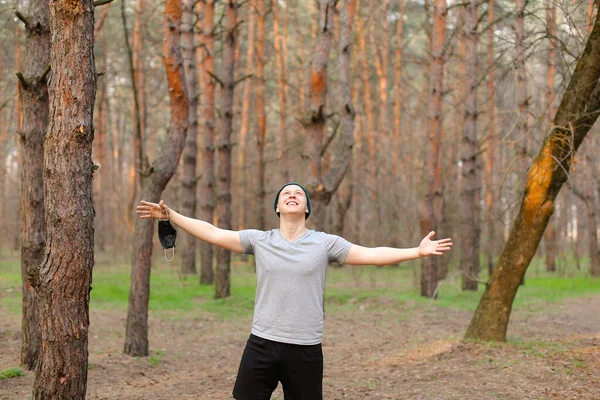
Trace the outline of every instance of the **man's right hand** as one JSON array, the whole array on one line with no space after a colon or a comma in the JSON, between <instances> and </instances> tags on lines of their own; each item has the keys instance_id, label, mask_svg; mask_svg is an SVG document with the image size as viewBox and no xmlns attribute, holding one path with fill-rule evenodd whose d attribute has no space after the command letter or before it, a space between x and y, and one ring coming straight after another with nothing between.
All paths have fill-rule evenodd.
<instances>
[{"instance_id":1,"label":"man's right hand","mask_svg":"<svg viewBox=\"0 0 600 400\"><path fill-rule=\"evenodd\" d=\"M153 218L156 219L168 219L168 207L164 203L162 199L158 204L141 200L140 205L137 206L137 214L143 219Z\"/></svg>"}]
</instances>

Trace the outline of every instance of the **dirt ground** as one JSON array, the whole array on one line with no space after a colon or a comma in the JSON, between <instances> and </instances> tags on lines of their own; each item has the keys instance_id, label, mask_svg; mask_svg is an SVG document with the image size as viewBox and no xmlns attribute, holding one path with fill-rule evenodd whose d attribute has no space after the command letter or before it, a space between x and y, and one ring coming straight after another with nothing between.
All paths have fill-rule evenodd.
<instances>
[{"instance_id":1,"label":"dirt ground","mask_svg":"<svg viewBox=\"0 0 600 400\"><path fill-rule=\"evenodd\" d=\"M508 344L461 344L460 340L470 320L471 312L439 308L429 305L380 301L376 304L363 304L327 312L323 345L325 360L324 399L600 399L600 295L551 304L545 311L516 310L512 315ZM87 399L230 399L238 365L249 331L251 319L238 318L225 321L203 314L184 319L164 315L150 318L150 336L151 358L132 358L122 354L126 311L93 310L91 314L89 371ZM19 365L20 317L0 309L0 369ZM25 376L0 381L0 399L30 399L34 373L28 371ZM273 395L273 399L283 399L280 386Z\"/></svg>"}]
</instances>

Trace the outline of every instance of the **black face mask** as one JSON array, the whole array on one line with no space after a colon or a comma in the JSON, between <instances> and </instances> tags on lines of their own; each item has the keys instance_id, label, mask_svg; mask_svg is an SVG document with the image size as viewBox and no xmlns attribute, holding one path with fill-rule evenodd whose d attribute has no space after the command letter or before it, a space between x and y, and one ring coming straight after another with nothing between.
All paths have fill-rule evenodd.
<instances>
[{"instance_id":1,"label":"black face mask","mask_svg":"<svg viewBox=\"0 0 600 400\"><path fill-rule=\"evenodd\" d=\"M159 220L158 225L158 234L159 240L165 252L165 260L170 261L174 258L175 250L175 243L177 235L177 232L171 224L169 220ZM171 258L167 258L166 250L172 248L173 248L173 254Z\"/></svg>"}]
</instances>

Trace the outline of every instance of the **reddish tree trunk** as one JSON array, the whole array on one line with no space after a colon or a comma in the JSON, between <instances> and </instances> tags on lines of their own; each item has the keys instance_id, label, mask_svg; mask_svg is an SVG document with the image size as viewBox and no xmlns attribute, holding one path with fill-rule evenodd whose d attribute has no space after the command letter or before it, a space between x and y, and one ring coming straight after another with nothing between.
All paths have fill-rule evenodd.
<instances>
[{"instance_id":1,"label":"reddish tree trunk","mask_svg":"<svg viewBox=\"0 0 600 400\"><path fill-rule=\"evenodd\" d=\"M165 187L176 171L185 142L186 134L189 122L189 106L180 43L180 26L182 15L182 7L181 0L167 0L164 11L164 25L163 56L167 77L171 110L171 123L167 140L161 152L151 167L142 172L144 179L142 183L141 199L153 202L158 202ZM135 231L133 249L133 258L124 350L126 354L134 356L148 356L148 304L150 288L150 273L153 237L155 223L151 221L137 218L135 224Z\"/></svg>"},{"instance_id":2,"label":"reddish tree trunk","mask_svg":"<svg viewBox=\"0 0 600 400\"><path fill-rule=\"evenodd\" d=\"M265 158L266 136L265 84L265 66L266 62L265 53L265 17L266 11L265 0L255 0L257 20L256 55L256 70L255 101L255 111L257 118L258 129L256 142L257 146L258 164L258 180L256 189L257 195L257 201L259 205L257 212L258 229L262 230L266 230L265 197L266 199L265 176L266 171Z\"/></svg>"},{"instance_id":3,"label":"reddish tree trunk","mask_svg":"<svg viewBox=\"0 0 600 400\"><path fill-rule=\"evenodd\" d=\"M201 91L202 96L201 101L203 111L203 122L204 128L202 144L202 174L200 196L199 195L200 207L199 218L213 224L214 210L214 153L215 131L215 90L216 80L210 75L215 73L215 64L214 57L215 51L214 28L214 0L205 0L203 7L204 12L203 29L204 44L202 48L204 53L202 69L205 73L201 80L202 84ZM200 261L201 267L200 284L212 284L214 279L213 264L213 246L206 242L200 242Z\"/></svg>"},{"instance_id":4,"label":"reddish tree trunk","mask_svg":"<svg viewBox=\"0 0 600 400\"><path fill-rule=\"evenodd\" d=\"M250 201L247 195L247 183L248 177L246 165L247 147L247 139L251 123L251 111L250 104L252 99L253 79L248 79L243 82L242 105L239 138L239 147L237 161L237 168L240 172L241 176L241 182L240 205L238 213L238 229L244 229L246 222L247 205ZM250 0L249 5L250 9L249 14L246 61L245 68L245 75L248 76L254 73L254 51L256 16L254 0Z\"/></svg>"},{"instance_id":5,"label":"reddish tree trunk","mask_svg":"<svg viewBox=\"0 0 600 400\"><path fill-rule=\"evenodd\" d=\"M181 200L181 210L184 215L194 218L196 217L196 186L197 144L198 122L197 114L198 100L197 76L193 27L193 0L184 0L184 12L182 18L182 42L184 66L189 100L189 123L185 147L183 153L183 172ZM182 253L181 274L196 275L196 238L182 231Z\"/></svg>"},{"instance_id":6,"label":"reddish tree trunk","mask_svg":"<svg viewBox=\"0 0 600 400\"><path fill-rule=\"evenodd\" d=\"M485 185L486 218L487 232L487 247L486 247L488 267L488 274L492 276L494 261L496 256L495 251L495 241L496 233L495 229L494 186L495 158L496 147L495 110L495 87L494 38L495 37L493 29L488 29L487 56L487 86L488 140L488 148L486 152ZM488 7L488 25L491 26L494 22L494 9L495 5L494 0L489 0Z\"/></svg>"},{"instance_id":7,"label":"reddish tree trunk","mask_svg":"<svg viewBox=\"0 0 600 400\"><path fill-rule=\"evenodd\" d=\"M313 207L313 219L316 230L322 230L325 222L326 208L339 186L348 168L354 142L354 109L352 105L350 76L349 69L351 50L352 20L355 7L353 1L347 1L347 17L343 18L345 26L340 30L340 61L339 74L340 84L343 89L342 94L342 103L340 107L340 134L335 156L332 163L326 173L323 168L323 132L325 124L325 113L327 93L327 67L333 32L333 17L335 5L335 0L320 0L318 15L318 33L315 44L311 66L311 80L310 103L304 126L311 140L309 147L309 155L311 166L311 182L309 186L309 190Z\"/></svg>"},{"instance_id":8,"label":"reddish tree trunk","mask_svg":"<svg viewBox=\"0 0 600 400\"><path fill-rule=\"evenodd\" d=\"M287 18L284 17L283 35L281 31L280 13L278 0L271 0L271 9L273 13L273 21L274 43L277 67L277 74L278 88L280 108L279 112L278 153L278 157L281 167L281 178L284 183L289 181L289 169L287 157L288 137L286 130L287 120L287 106L286 97L287 93L286 72L287 65L285 52L286 44ZM284 10L287 17L287 6Z\"/></svg>"},{"instance_id":9,"label":"reddish tree trunk","mask_svg":"<svg viewBox=\"0 0 600 400\"><path fill-rule=\"evenodd\" d=\"M443 194L440 160L440 147L442 140L442 102L446 14L446 4L444 0L434 0L434 9L433 26L431 40L431 57L429 81L429 101L427 126L428 142L427 169L427 191L419 212L422 235L426 235L431 231L437 230L440 225ZM433 298L437 296L438 260L433 257L427 257L422 260L421 287L421 296Z\"/></svg>"},{"instance_id":10,"label":"reddish tree trunk","mask_svg":"<svg viewBox=\"0 0 600 400\"><path fill-rule=\"evenodd\" d=\"M225 40L223 52L222 75L223 89L221 108L222 117L221 122L221 130L218 139L219 164L217 186L217 214L220 228L230 230L232 229L231 212L231 136L233 128L233 114L235 53L237 30L237 5L236 0L229 0L225 5ZM215 298L224 298L230 296L230 260L231 252L218 246L216 254Z\"/></svg>"},{"instance_id":11,"label":"reddish tree trunk","mask_svg":"<svg viewBox=\"0 0 600 400\"><path fill-rule=\"evenodd\" d=\"M22 283L22 333L21 364L30 371L36 367L39 355L41 336L37 303L35 292L29 280L28 271L37 271L43 260L46 235L44 204L44 181L43 176L44 164L44 137L48 122L49 102L48 95L47 74L50 63L50 21L48 1L34 0L29 7L27 30L26 54L19 93L23 117L19 130L20 134L21 188L21 261ZM1 160L4 166L3 156Z\"/></svg>"},{"instance_id":12,"label":"reddish tree trunk","mask_svg":"<svg viewBox=\"0 0 600 400\"><path fill-rule=\"evenodd\" d=\"M94 7L91 0L79 2L52 2L50 9L50 52L52 76L49 85L49 123L44 144L44 196L47 243L45 254L37 275L33 274L31 278L38 294L39 318L41 325L41 350L33 390L33 399L85 399L87 384L88 354L89 303L94 259L94 210L92 200L92 181L93 165L91 156L93 140L93 114L96 86L93 48L94 34Z\"/></svg>"}]
</instances>

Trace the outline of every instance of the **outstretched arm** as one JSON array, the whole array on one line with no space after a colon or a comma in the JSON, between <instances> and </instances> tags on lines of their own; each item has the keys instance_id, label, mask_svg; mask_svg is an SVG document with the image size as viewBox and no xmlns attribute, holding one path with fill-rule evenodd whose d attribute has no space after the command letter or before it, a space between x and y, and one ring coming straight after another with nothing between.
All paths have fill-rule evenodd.
<instances>
[{"instance_id":1,"label":"outstretched arm","mask_svg":"<svg viewBox=\"0 0 600 400\"><path fill-rule=\"evenodd\" d=\"M162 200L158 204L142 200L140 205L137 206L137 214L143 219L153 218L158 219L165 219L169 218L171 222L175 224L190 234L201 240L224 248L235 252L242 253L243 251L240 239L238 232L219 228L207 222L187 217L176 212L166 206Z\"/></svg>"},{"instance_id":2,"label":"outstretched arm","mask_svg":"<svg viewBox=\"0 0 600 400\"><path fill-rule=\"evenodd\" d=\"M420 258L432 255L443 255L444 252L449 250L453 244L450 238L443 239L438 241L432 241L431 238L436 233L432 231L421 241L419 247L403 249L398 248L384 247L369 248L356 245L352 245L344 263L352 265L387 265Z\"/></svg>"}]
</instances>

